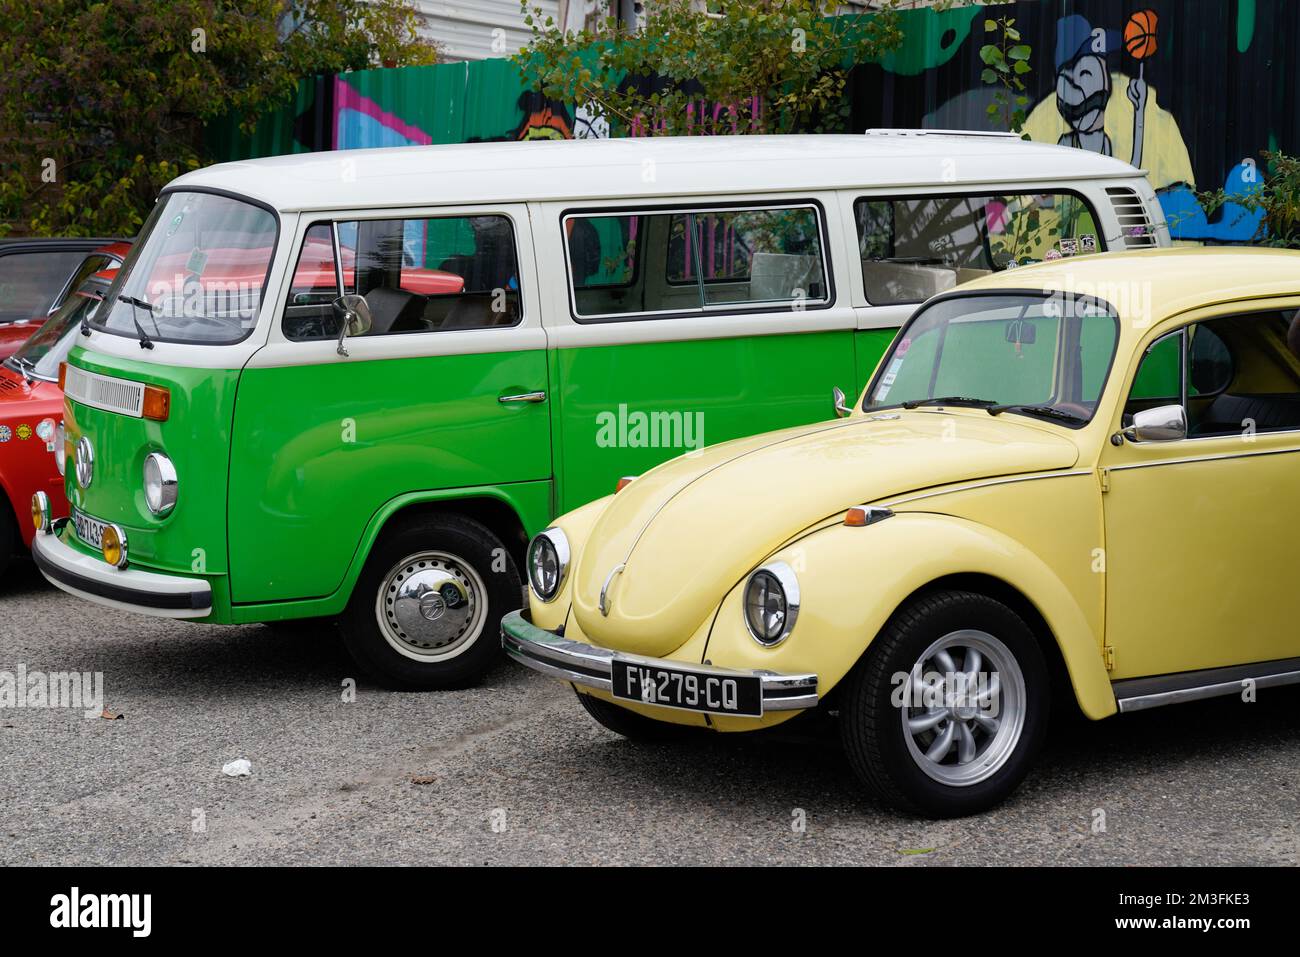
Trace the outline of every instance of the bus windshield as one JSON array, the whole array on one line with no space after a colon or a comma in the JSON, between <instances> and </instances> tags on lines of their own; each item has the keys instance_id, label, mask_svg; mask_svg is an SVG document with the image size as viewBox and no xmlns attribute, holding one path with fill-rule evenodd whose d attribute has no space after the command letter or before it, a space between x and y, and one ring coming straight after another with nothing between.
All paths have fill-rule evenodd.
<instances>
[{"instance_id":1,"label":"bus windshield","mask_svg":"<svg viewBox=\"0 0 1300 957\"><path fill-rule=\"evenodd\" d=\"M276 216L260 206L227 196L207 193L178 191L164 194L142 232L142 238L109 299L91 323L93 328L114 334L167 342L202 344L228 344L243 340L255 326L278 232Z\"/></svg>"}]
</instances>

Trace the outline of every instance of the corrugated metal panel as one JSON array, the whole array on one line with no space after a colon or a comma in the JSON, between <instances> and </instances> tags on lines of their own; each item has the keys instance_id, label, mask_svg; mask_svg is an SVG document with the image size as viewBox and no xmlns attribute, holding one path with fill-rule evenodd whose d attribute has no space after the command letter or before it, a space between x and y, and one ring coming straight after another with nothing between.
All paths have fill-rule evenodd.
<instances>
[{"instance_id":1,"label":"corrugated metal panel","mask_svg":"<svg viewBox=\"0 0 1300 957\"><path fill-rule=\"evenodd\" d=\"M205 136L214 160L220 162L255 157L278 155L330 148L328 142L304 143L295 136L296 119L302 115L312 121L305 125L315 130L327 131L332 124L326 112L324 98L320 96L320 89L331 77L301 80L293 97L288 103L261 116L252 134L245 134L240 128L240 117L228 115L209 121L206 126Z\"/></svg>"},{"instance_id":2,"label":"corrugated metal panel","mask_svg":"<svg viewBox=\"0 0 1300 957\"><path fill-rule=\"evenodd\" d=\"M339 76L334 92L335 121L337 128L336 148L354 148L390 145L457 143L465 140L464 105L467 71L478 64L449 63L431 66L359 71ZM362 98L355 102L349 91Z\"/></svg>"},{"instance_id":3,"label":"corrugated metal panel","mask_svg":"<svg viewBox=\"0 0 1300 957\"><path fill-rule=\"evenodd\" d=\"M431 0L415 0L414 5L425 21L424 35L441 43L448 59L476 60L512 55L531 40L531 30L524 24L520 3L516 0L456 0L452 2L435 2ZM530 0L530 8L536 6L558 21L560 0ZM496 30L504 31L503 35L493 36Z\"/></svg>"}]
</instances>

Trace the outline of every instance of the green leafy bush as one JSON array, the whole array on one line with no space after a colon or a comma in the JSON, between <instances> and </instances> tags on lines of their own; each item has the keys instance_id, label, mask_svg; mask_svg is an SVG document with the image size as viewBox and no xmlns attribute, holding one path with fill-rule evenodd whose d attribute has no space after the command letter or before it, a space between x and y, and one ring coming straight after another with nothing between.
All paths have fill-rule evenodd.
<instances>
[{"instance_id":1,"label":"green leafy bush","mask_svg":"<svg viewBox=\"0 0 1300 957\"><path fill-rule=\"evenodd\" d=\"M717 13L687 0L659 0L647 4L644 22L627 26L609 18L599 29L566 33L541 11L522 0L526 22L532 29L532 42L515 57L527 82L549 97L578 106L609 125L612 135L648 135L730 133L772 133L841 130L850 112L843 92L849 67L897 48L902 38L893 4L870 18L830 16L836 4L818 0L728 0Z\"/></svg>"},{"instance_id":2,"label":"green leafy bush","mask_svg":"<svg viewBox=\"0 0 1300 957\"><path fill-rule=\"evenodd\" d=\"M417 14L403 0L0 0L0 63L0 232L58 235L134 234L161 186L181 172L205 163L204 122L233 112L250 128L257 115L291 97L301 77L378 65L436 62L437 48L416 36Z\"/></svg>"},{"instance_id":3,"label":"green leafy bush","mask_svg":"<svg viewBox=\"0 0 1300 957\"><path fill-rule=\"evenodd\" d=\"M1280 151L1263 151L1261 155L1265 162L1265 177L1255 187L1244 194L1228 194L1223 189L1199 193L1198 197L1207 215L1212 216L1230 201L1252 214L1262 214L1259 228L1252 241L1256 245L1290 248L1300 248L1300 157L1288 155Z\"/></svg>"}]
</instances>

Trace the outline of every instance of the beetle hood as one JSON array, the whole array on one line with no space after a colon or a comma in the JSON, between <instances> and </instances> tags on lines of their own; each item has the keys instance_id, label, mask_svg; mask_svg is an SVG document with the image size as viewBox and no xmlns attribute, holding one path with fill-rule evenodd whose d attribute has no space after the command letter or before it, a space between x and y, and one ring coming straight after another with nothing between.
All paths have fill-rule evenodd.
<instances>
[{"instance_id":1,"label":"beetle hood","mask_svg":"<svg viewBox=\"0 0 1300 957\"><path fill-rule=\"evenodd\" d=\"M573 606L583 633L600 645L641 654L662 655L678 647L697 630L725 594L758 563L799 531L851 507L924 488L983 478L1068 468L1078 460L1078 448L1066 437L1011 417L917 411L819 423L725 443L680 457L636 479L613 498L580 551L574 570ZM608 615L599 610L600 594L608 581Z\"/></svg>"}]
</instances>

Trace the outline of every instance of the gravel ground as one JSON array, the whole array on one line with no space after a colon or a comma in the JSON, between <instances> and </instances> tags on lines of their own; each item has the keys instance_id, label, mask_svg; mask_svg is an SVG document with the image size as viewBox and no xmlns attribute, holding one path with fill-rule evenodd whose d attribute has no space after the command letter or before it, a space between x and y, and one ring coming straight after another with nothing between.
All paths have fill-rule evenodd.
<instances>
[{"instance_id":1,"label":"gravel ground","mask_svg":"<svg viewBox=\"0 0 1300 957\"><path fill-rule=\"evenodd\" d=\"M107 708L122 720L86 719L78 709L0 709L0 864L899 864L1297 864L1300 838L1300 689L1265 690L1253 706L1223 699L1056 729L1037 770L1008 804L980 817L944 822L914 820L875 805L861 794L832 737L787 735L652 746L630 744L592 723L564 686L504 662L479 689L449 693L392 693L359 680L354 702L343 701L343 688L356 671L333 635L320 631L190 625L115 613L47 587L30 565L19 565L0 579L0 671L103 671ZM252 761L251 778L225 778L220 768L237 757Z\"/></svg>"}]
</instances>

